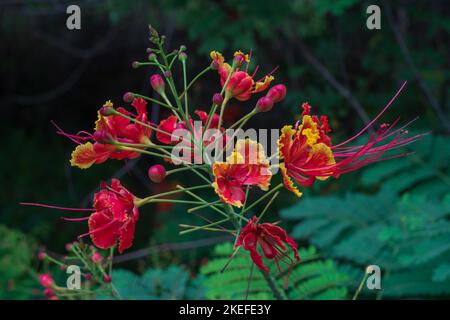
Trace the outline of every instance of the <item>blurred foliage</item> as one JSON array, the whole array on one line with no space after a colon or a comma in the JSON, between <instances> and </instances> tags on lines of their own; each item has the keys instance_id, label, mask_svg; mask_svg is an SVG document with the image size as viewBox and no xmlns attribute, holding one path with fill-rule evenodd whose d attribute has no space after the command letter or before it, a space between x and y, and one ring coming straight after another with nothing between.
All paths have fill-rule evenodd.
<instances>
[{"instance_id":1,"label":"blurred foliage","mask_svg":"<svg viewBox=\"0 0 450 320\"><path fill-rule=\"evenodd\" d=\"M374 165L362 174L362 182L365 187L375 191L369 194L358 192L346 193L345 197L333 196L318 196L301 199L295 206L281 211L281 218L297 221L290 235L298 239L307 239L321 250L325 256L329 256L349 264L356 279L360 278L360 272L365 266L373 264L380 266L383 274L382 290L376 293L381 297L414 297L449 295L450 276L448 262L450 258L450 192L450 151L446 146L448 140L440 136L430 136L422 143L417 145L416 153L407 158L396 159L386 163ZM435 155L431 161L423 162L430 154Z\"/></svg>"},{"instance_id":2,"label":"blurred foliage","mask_svg":"<svg viewBox=\"0 0 450 320\"><path fill-rule=\"evenodd\" d=\"M163 269L148 269L140 276L127 270L121 269L114 270L112 276L113 280L113 284L118 293L119 297L126 300L150 300L161 299L165 300L184 299L201 299L204 297L201 285L201 278L191 279L190 274L179 266L173 265Z\"/></svg>"},{"instance_id":3,"label":"blurred foliage","mask_svg":"<svg viewBox=\"0 0 450 320\"><path fill-rule=\"evenodd\" d=\"M253 263L247 251L240 250L222 273L221 271L229 260L233 245L229 243L215 246L212 258L200 271L206 277L204 284L206 292L205 296L209 299L274 299L273 294L264 278L256 267L252 267ZM285 289L289 299L342 299L348 296L347 287L349 279L346 273L340 272L334 262L330 259L322 260L314 247L299 248L299 254L302 261L293 268ZM280 262L284 277L280 275L274 261L269 267L279 287L283 289L285 277L289 274L290 266Z\"/></svg>"},{"instance_id":4,"label":"blurred foliage","mask_svg":"<svg viewBox=\"0 0 450 320\"><path fill-rule=\"evenodd\" d=\"M415 153L407 158L380 163L343 177L318 184L306 192L293 208L282 212L290 220L286 223L303 245L314 244L325 258L332 257L351 279L349 289L353 289L369 259L369 254L388 266L389 271L383 275L383 297L437 296L447 292L450 270L446 245L447 212L449 183L448 130L437 116L398 43L386 14L385 2L346 0L280 0L273 2L226 0L174 0L160 1L86 0L77 2L82 9L82 31L68 31L65 26L66 7L74 1L10 1L0 4L0 34L2 38L0 69L0 105L2 110L0 176L2 183L0 223L1 249L9 252L0 256L1 284L0 297L28 298L35 281L21 271L29 270L31 256L38 244L57 252L63 252L65 244L86 230L86 225L61 221L59 212L18 206L19 201L32 201L69 206L88 206L99 181L118 175L138 195L158 192L163 187L150 184L145 173L153 159L140 159L127 165L114 161L83 171L70 168L68 158L74 146L63 138L55 135L49 121L54 120L69 133L91 128L96 117L96 110L108 98L117 103L126 90L149 94L148 69L130 70L130 61L146 59L147 22L168 36L167 44L174 48L184 43L188 49L189 77L193 76L209 63L208 52L213 49L223 51L229 57L235 49L253 50L252 66L261 65L258 77L278 66L275 82L288 84L288 96L276 109L249 122L251 128L278 128L299 118L299 104L308 100L316 113L329 115L334 141L354 133L364 124L347 98L306 59L300 48L300 40L340 85L346 88L370 116L376 115L404 79L410 84L382 121L394 120L399 114L406 117L421 116L414 127L439 133L409 148ZM410 60L447 117L450 113L449 58L450 8L444 0L399 1L389 1L396 23L409 49ZM197 218L186 214L182 207L168 205L143 208L133 249L137 250L156 244L188 241L204 237L203 233L178 237L178 223L198 223ZM195 273L210 252L208 247L182 251L162 251L123 266L141 273L148 269L154 274L174 265L188 265ZM193 87L191 99L201 108L210 104L211 95L219 89L218 75L210 73ZM380 4L382 11L382 30L372 31L366 29L366 9L369 4ZM298 200L285 192L271 208L272 218L281 209L292 205ZM154 122L165 115L154 105L149 107ZM142 295L156 297L154 289L137 285ZM241 115L251 107L234 107L230 117ZM362 245L359 241L369 241L368 250L354 250ZM247 277L240 280L238 298L243 298L242 287ZM341 286L335 297L348 297ZM123 270L127 275L142 281L142 277ZM215 276L211 272L205 281L212 284ZM4 291L5 286L14 287L16 291ZM190 277L183 287L191 287Z\"/></svg>"},{"instance_id":5,"label":"blurred foliage","mask_svg":"<svg viewBox=\"0 0 450 320\"><path fill-rule=\"evenodd\" d=\"M9 229L2 225L0 225L0 300L5 299L28 299L32 297L32 287L36 285L34 279L30 276L32 273L32 268L33 246L31 239L29 239L22 233L15 230Z\"/></svg>"}]
</instances>

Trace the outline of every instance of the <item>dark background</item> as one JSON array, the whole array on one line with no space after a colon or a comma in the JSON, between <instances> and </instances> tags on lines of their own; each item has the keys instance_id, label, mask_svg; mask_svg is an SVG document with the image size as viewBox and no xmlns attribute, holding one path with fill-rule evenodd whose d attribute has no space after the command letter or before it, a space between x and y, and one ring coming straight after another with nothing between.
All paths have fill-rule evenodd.
<instances>
[{"instance_id":1,"label":"dark background","mask_svg":"<svg viewBox=\"0 0 450 320\"><path fill-rule=\"evenodd\" d=\"M0 1L1 71L0 103L1 109L0 220L4 249L3 270L16 264L15 240L14 231L25 242L31 257L37 248L44 247L57 255L64 253L64 245L86 230L86 226L62 221L59 212L18 206L20 200L76 207L88 205L100 181L117 176L136 194L142 196L170 188L178 181L172 180L162 185L150 184L145 172L154 159L142 158L126 163L113 161L85 170L70 167L69 158L74 145L63 137L56 135L50 119L69 132L92 129L97 110L108 98L120 104L123 93L129 90L151 95L148 77L155 71L148 68L131 69L131 61L146 61L146 49L149 45L147 24L151 23L160 33L167 35L166 46L168 50L187 45L189 77L193 76L209 64L209 52L216 49L230 57L235 50L254 51L252 63L260 66L258 74L263 75L279 65L274 81L288 86L288 97L270 113L258 116L248 124L256 128L277 128L298 121L302 101L309 101L316 113L328 115L333 129L333 142L350 137L381 109L406 79L409 85L382 120L388 122L400 116L407 121L419 115L412 132L433 131L418 153L421 158L401 173L380 167L364 177L360 172L320 184L306 193L321 203L321 197L336 196L341 198L345 207L355 204L348 192L356 192L370 196L381 190L386 179L398 177L391 208L405 196L426 195L423 216L427 218L430 206L443 203L450 185L447 151L450 128L449 50L450 8L447 1L358 1L354 0L238 1L175 1L6 1ZM169 205L144 207L133 248L120 266L138 272L150 267L182 265L194 275L211 253L212 245L225 240L219 235L204 233L179 237L177 223L196 220L186 216L185 208ZM408 252L412 271L414 263L440 267L437 278L433 269L427 275L409 274L409 282L423 276L424 290L402 291L393 297L441 297L447 295L450 267L445 262L449 248L436 246L448 243L447 217L442 213L439 227L444 229L430 246L439 252L424 262ZM208 108L213 93L220 89L217 74L211 72L194 86L190 98L200 108ZM299 237L299 243L306 245L312 243L337 260L359 266L368 261L340 255L314 238L323 231L319 230L306 239ZM34 260L26 256L18 274L2 277L0 290L19 287L13 278L22 279ZM66 26L68 4L78 4L81 8L81 30L69 31ZM381 30L368 30L366 9L371 3L381 6ZM228 124L250 110L253 100L246 104L232 103L226 115ZM286 193L273 208L271 220L275 220L278 211L298 202ZM156 106L150 106L151 119L156 122L165 114ZM430 241L426 219L419 225L424 228L422 241ZM290 231L296 224L289 220L284 226ZM409 272L403 259L401 270ZM399 228L404 232L413 232L407 228ZM408 151L417 151L414 144Z\"/></svg>"}]
</instances>

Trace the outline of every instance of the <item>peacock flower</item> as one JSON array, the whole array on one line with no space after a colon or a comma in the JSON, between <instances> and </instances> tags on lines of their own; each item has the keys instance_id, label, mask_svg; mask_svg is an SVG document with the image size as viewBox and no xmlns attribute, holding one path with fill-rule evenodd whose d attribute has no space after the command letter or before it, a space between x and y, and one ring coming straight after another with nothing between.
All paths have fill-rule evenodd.
<instances>
[{"instance_id":1,"label":"peacock flower","mask_svg":"<svg viewBox=\"0 0 450 320\"><path fill-rule=\"evenodd\" d=\"M107 249L119 244L118 249L120 253L131 246L133 241L136 222L139 217L138 207L136 203L139 199L124 187L123 187L118 179L112 179L110 187L105 183L101 183L101 190L94 195L94 200L93 205L95 212L91 214L88 220L89 232L78 237L90 236L95 246L102 249Z\"/></svg>"},{"instance_id":2,"label":"peacock flower","mask_svg":"<svg viewBox=\"0 0 450 320\"><path fill-rule=\"evenodd\" d=\"M269 169L269 162L266 158L263 146L255 141L247 139L245 140L238 140L236 144L235 149L225 162L215 162L212 168L214 179L213 186L216 192L222 201L226 203L237 207L241 207L245 201L245 187L257 186L262 190L266 191L269 187L272 174Z\"/></svg>"},{"instance_id":3,"label":"peacock flower","mask_svg":"<svg viewBox=\"0 0 450 320\"><path fill-rule=\"evenodd\" d=\"M285 262L292 267L296 263L300 262L297 246L293 239L287 235L286 231L279 227L271 223L258 223L258 219L254 216L242 230L235 245L235 249L241 246L246 250L250 252L251 259L260 270L268 272L269 268L264 263L263 258L258 251L258 245L265 257L270 260L274 260L281 275L282 271L279 264L280 260ZM293 249L295 261L286 253L287 250L286 245ZM286 276L285 285L288 280Z\"/></svg>"},{"instance_id":4,"label":"peacock flower","mask_svg":"<svg viewBox=\"0 0 450 320\"><path fill-rule=\"evenodd\" d=\"M294 183L304 187L311 187L316 179L324 180L331 176L337 178L342 174L355 170L372 163L408 155L404 153L383 157L386 152L402 147L422 137L424 134L409 136L406 128L412 121L401 127L396 128L399 118L391 125L383 124L371 135L366 143L352 146L346 146L374 125L375 121L385 112L403 88L403 86L383 110L365 127L357 134L351 138L334 146L328 134L330 130L326 116L311 116L309 103L304 103L301 124L294 127L289 125L282 128L278 149L280 161L280 168L286 188L299 197L303 195Z\"/></svg>"},{"instance_id":5,"label":"peacock flower","mask_svg":"<svg viewBox=\"0 0 450 320\"><path fill-rule=\"evenodd\" d=\"M236 68L230 78L226 88L226 94L241 101L248 101L252 95L256 93L261 92L267 89L274 78L271 74L273 71L259 80L255 82L254 77L258 67L251 76L247 73L250 60L250 56L239 51L234 53L234 59ZM226 63L221 53L213 50L209 55L217 67L220 78L221 85L224 86L227 79L232 68L230 64ZM239 69L245 61L247 64L245 71Z\"/></svg>"},{"instance_id":6,"label":"peacock flower","mask_svg":"<svg viewBox=\"0 0 450 320\"><path fill-rule=\"evenodd\" d=\"M98 112L98 119L95 124L94 132L93 134L83 131L80 132L76 135L67 134L58 127L58 133L67 137L78 144L78 145L72 153L70 162L72 166L76 166L82 169L88 168L95 164L99 164L104 162L109 159L115 159L119 160L136 158L141 154L133 151L121 150L114 143L118 142L120 143L143 144L148 143L151 135L151 129L148 127L125 118L117 114L107 115ZM131 105L136 109L136 115L123 108L118 108L117 111L129 117L131 117L143 123L150 124L146 108L147 103L141 98L134 98ZM114 108L110 100L104 104L103 108Z\"/></svg>"},{"instance_id":7,"label":"peacock flower","mask_svg":"<svg viewBox=\"0 0 450 320\"><path fill-rule=\"evenodd\" d=\"M121 184L118 179L111 179L111 186L103 182L100 185L100 191L94 194L93 203L93 208L71 208L35 203L20 203L23 205L34 206L60 210L66 211L83 212L90 212L89 216L77 218L68 217L64 217L63 220L77 222L88 221L89 232L88 232L77 237L82 238L86 236L90 236L92 241L95 246L101 249L107 249L119 244L118 249L120 253L131 246L134 236L136 222L139 217L138 207L141 199L135 196Z\"/></svg>"}]
</instances>

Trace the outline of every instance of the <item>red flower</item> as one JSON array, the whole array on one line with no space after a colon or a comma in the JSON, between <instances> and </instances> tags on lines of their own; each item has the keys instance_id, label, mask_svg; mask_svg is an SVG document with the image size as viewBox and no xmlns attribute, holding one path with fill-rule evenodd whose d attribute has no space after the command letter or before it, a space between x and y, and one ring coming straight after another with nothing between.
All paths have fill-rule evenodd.
<instances>
[{"instance_id":1,"label":"red flower","mask_svg":"<svg viewBox=\"0 0 450 320\"><path fill-rule=\"evenodd\" d=\"M303 195L294 184L293 180L300 185L306 187L312 186L316 179L323 180L331 176L338 178L341 174L356 170L370 163L386 160L407 155L399 154L387 157L382 157L383 154L389 151L406 145L425 135L423 134L407 137L408 131L404 129L412 122L394 130L395 125L399 122L398 118L392 125L382 124L378 130L370 136L365 144L348 147L344 146L358 137L368 129L384 113L404 87L406 82L380 114L355 136L343 142L333 146L328 135L330 131L326 115L319 117L310 115L310 106L307 102L303 104L302 123L294 128L290 126L282 127L282 134L279 139L279 158L285 162L279 164L286 188L299 196Z\"/></svg>"},{"instance_id":2,"label":"red flower","mask_svg":"<svg viewBox=\"0 0 450 320\"><path fill-rule=\"evenodd\" d=\"M227 162L215 162L212 168L215 179L213 185L216 192L223 201L234 206L241 207L245 201L245 187L256 185L263 190L268 190L272 174L269 169L270 165L265 156L264 150L262 145L249 139L244 140L238 140L234 152L227 158Z\"/></svg>"},{"instance_id":3,"label":"red flower","mask_svg":"<svg viewBox=\"0 0 450 320\"><path fill-rule=\"evenodd\" d=\"M245 101L250 99L251 95L266 90L274 78L274 77L269 74L264 77L263 79L256 81L253 78L257 70L255 70L254 74L250 75L245 71L241 71L238 66L231 76L226 88L226 92L240 101ZM209 54L218 67L218 71L220 78L221 84L223 87L231 69L230 65L224 61L222 54L216 51L213 51ZM238 51L233 55L243 61L247 62L247 68L250 61L249 55L246 55L239 51Z\"/></svg>"},{"instance_id":4,"label":"red flower","mask_svg":"<svg viewBox=\"0 0 450 320\"><path fill-rule=\"evenodd\" d=\"M71 160L71 165L84 169L88 168L94 164L100 164L111 158L119 160L135 158L139 156L139 152L120 150L114 145L109 142L113 140L124 143L141 144L148 143L151 135L151 130L150 128L131 121L119 115L102 116L98 111L98 119L95 124L95 131L93 134L83 131L75 135L68 134L59 129L58 133L67 137L78 144L78 145L72 153ZM123 108L118 108L117 111L125 115L136 119L141 122L149 124L146 108L146 102L141 98L133 98L132 105L138 113L135 115ZM104 107L113 107L112 103L109 101L105 103Z\"/></svg>"},{"instance_id":5,"label":"red flower","mask_svg":"<svg viewBox=\"0 0 450 320\"><path fill-rule=\"evenodd\" d=\"M138 206L139 198L135 196L122 185L118 179L112 179L110 187L105 183L101 183L101 190L94 195L93 208L70 208L34 203L20 203L23 205L27 205L61 210L83 212L91 212L90 216L78 218L62 218L67 221L84 221L88 220L89 232L81 235L77 238L81 238L90 235L95 246L102 249L107 249L113 247L118 241L119 245L118 249L120 253L131 246L134 237L135 225L139 217Z\"/></svg>"},{"instance_id":6,"label":"red flower","mask_svg":"<svg viewBox=\"0 0 450 320\"><path fill-rule=\"evenodd\" d=\"M95 246L102 249L107 249L119 243L119 252L121 253L126 249L131 247L134 236L136 222L139 217L138 209L136 205L138 198L121 185L120 181L116 179L112 179L111 186L109 186L104 183L101 184L102 189L94 195L94 201L93 206L96 211L90 215L88 222L89 232L78 237L88 236L89 234Z\"/></svg>"},{"instance_id":7,"label":"red flower","mask_svg":"<svg viewBox=\"0 0 450 320\"><path fill-rule=\"evenodd\" d=\"M254 216L242 230L235 245L236 248L242 245L244 249L250 252L251 259L260 270L268 272L269 268L264 264L262 256L258 251L258 245L266 258L270 260L274 260L281 275L282 273L279 263L279 260L286 262L292 266L294 264L300 262L297 246L293 239L287 235L286 231L281 228L270 223L265 223L259 224L257 217ZM294 252L295 262L286 252L286 245L292 248Z\"/></svg>"}]
</instances>

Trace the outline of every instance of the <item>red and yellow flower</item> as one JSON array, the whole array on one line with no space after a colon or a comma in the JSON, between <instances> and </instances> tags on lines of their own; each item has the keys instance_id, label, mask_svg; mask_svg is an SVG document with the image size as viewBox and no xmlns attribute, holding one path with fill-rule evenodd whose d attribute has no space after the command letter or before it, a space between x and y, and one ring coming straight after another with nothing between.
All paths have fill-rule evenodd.
<instances>
[{"instance_id":1,"label":"red and yellow flower","mask_svg":"<svg viewBox=\"0 0 450 320\"><path fill-rule=\"evenodd\" d=\"M124 150L120 150L117 146L111 143L113 140L120 143L142 144L149 142L152 130L148 127L138 123L133 122L119 115L102 116L98 111L98 119L95 124L94 135L83 131L76 135L71 135L59 130L58 133L65 135L73 141L79 144L72 153L70 162L72 166L76 166L83 169L88 168L94 164L99 164L104 162L109 159L115 159L120 160L137 158L140 154L136 152ZM123 108L118 108L117 111L125 115L144 123L149 124L146 108L146 102L140 98L134 98L131 105L135 108L137 114L135 115ZM104 106L109 107L113 107L112 101L107 101Z\"/></svg>"},{"instance_id":2,"label":"red and yellow flower","mask_svg":"<svg viewBox=\"0 0 450 320\"><path fill-rule=\"evenodd\" d=\"M278 149L280 164L280 168L284 183L287 189L300 197L302 194L294 182L303 187L311 187L316 179L323 180L331 176L336 178L343 174L357 169L370 163L381 161L406 155L400 154L388 157L380 157L387 151L398 148L418 139L421 135L407 137L407 130L403 130L406 126L393 130L398 120L392 125L383 124L369 139L365 144L348 147L344 146L365 132L381 115L387 107L367 126L356 135L344 142L333 146L328 135L330 131L326 115L320 117L310 114L311 106L307 103L303 103L302 123L294 127L289 125L282 128Z\"/></svg>"},{"instance_id":3,"label":"red and yellow flower","mask_svg":"<svg viewBox=\"0 0 450 320\"><path fill-rule=\"evenodd\" d=\"M245 201L245 187L257 186L262 190L267 191L269 187L272 174L270 170L269 162L266 158L263 146L261 144L249 139L244 140L238 140L236 144L235 149L225 162L215 162L212 168L214 179L213 186L216 192L222 200L226 203L234 206L241 207Z\"/></svg>"},{"instance_id":4,"label":"red and yellow flower","mask_svg":"<svg viewBox=\"0 0 450 320\"><path fill-rule=\"evenodd\" d=\"M241 101L247 101L254 94L266 90L274 78L271 74L267 75L260 80L256 81L253 79L254 75L248 75L247 70L243 71L236 67L227 84L226 91L229 95ZM230 64L226 63L221 53L216 51L211 51L210 56L218 67L218 71L220 78L221 84L223 87L227 79L232 68ZM239 51L234 54L235 59L240 58L243 62L247 62L247 68L250 61L250 56Z\"/></svg>"}]
</instances>

